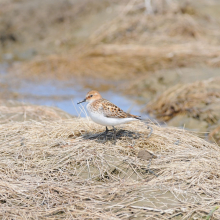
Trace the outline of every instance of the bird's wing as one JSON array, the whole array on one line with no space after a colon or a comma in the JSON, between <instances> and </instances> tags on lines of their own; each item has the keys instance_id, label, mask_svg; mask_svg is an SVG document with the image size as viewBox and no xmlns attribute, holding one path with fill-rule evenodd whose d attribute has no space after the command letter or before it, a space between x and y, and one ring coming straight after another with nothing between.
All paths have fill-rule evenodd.
<instances>
[{"instance_id":1,"label":"bird's wing","mask_svg":"<svg viewBox=\"0 0 220 220\"><path fill-rule=\"evenodd\" d=\"M101 111L105 117L112 118L137 118L138 120L139 116L133 115L125 112L121 109L109 101L104 99L102 99L102 100L99 104L99 111Z\"/></svg>"}]
</instances>

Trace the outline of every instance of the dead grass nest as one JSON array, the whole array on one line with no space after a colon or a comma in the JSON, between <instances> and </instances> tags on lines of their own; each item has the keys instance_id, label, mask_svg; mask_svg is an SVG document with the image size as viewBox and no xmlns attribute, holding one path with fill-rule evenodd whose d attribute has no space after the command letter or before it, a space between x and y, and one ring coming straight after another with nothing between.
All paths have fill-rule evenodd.
<instances>
[{"instance_id":1,"label":"dead grass nest","mask_svg":"<svg viewBox=\"0 0 220 220\"><path fill-rule=\"evenodd\" d=\"M214 209L213 219L220 219L220 211L216 210L220 200L220 169L219 165L220 157L220 150L218 146L210 143L184 130L170 127L162 127L150 123L154 133L149 137L149 130L147 125L141 121L121 126L117 134L117 141L115 145L111 140L111 133L108 140L105 144L102 137L96 135L105 129L87 119L75 118L70 120L56 121L40 121L12 122L1 124L0 143L0 161L1 165L0 174L0 215L2 219L129 219L133 218L144 219L189 219L193 217L201 218L208 215Z\"/></svg>"},{"instance_id":2,"label":"dead grass nest","mask_svg":"<svg viewBox=\"0 0 220 220\"><path fill-rule=\"evenodd\" d=\"M210 78L210 79L187 84L178 84L168 89L164 92L158 97L157 97L147 105L148 111L156 116L159 120L167 121L174 117L178 114L183 114L183 113L187 114L191 117L206 121L211 124L216 124L220 119L219 111L220 89L219 84L220 86L220 78Z\"/></svg>"},{"instance_id":3,"label":"dead grass nest","mask_svg":"<svg viewBox=\"0 0 220 220\"><path fill-rule=\"evenodd\" d=\"M29 104L23 104L18 102L12 101L6 101L0 100L0 124L4 123L8 123L10 121L18 121L35 120L39 121L44 120L50 120L67 119L72 118L72 116L65 112L55 107L50 107L33 105Z\"/></svg>"}]
</instances>

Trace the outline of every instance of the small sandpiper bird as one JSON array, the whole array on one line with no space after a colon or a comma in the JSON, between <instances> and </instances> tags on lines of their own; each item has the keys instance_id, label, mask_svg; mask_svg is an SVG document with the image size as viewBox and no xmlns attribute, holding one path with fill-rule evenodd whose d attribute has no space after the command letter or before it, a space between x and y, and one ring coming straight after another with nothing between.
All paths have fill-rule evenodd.
<instances>
[{"instance_id":1,"label":"small sandpiper bird","mask_svg":"<svg viewBox=\"0 0 220 220\"><path fill-rule=\"evenodd\" d=\"M116 141L116 131L114 126L117 125L126 123L131 121L140 120L139 116L133 115L125 112L121 109L109 101L105 99L102 98L98 91L97 91L91 90L93 91L88 92L85 99L78 103L76 104L79 104L84 102L88 102L87 106L86 107L89 115L94 122L104 126L106 126L105 137L106 141L107 139L107 134L109 130L108 130L107 126L112 126L114 131L114 138Z\"/></svg>"}]
</instances>

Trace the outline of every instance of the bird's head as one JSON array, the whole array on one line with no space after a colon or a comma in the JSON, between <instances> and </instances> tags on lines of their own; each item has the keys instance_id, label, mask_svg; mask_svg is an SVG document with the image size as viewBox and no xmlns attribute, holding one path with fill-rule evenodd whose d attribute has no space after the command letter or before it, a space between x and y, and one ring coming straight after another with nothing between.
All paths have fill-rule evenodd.
<instances>
[{"instance_id":1,"label":"bird's head","mask_svg":"<svg viewBox=\"0 0 220 220\"><path fill-rule=\"evenodd\" d=\"M92 102L101 98L102 98L98 91L93 90L91 91L86 94L86 98L80 102L76 104L79 104L83 102Z\"/></svg>"}]
</instances>

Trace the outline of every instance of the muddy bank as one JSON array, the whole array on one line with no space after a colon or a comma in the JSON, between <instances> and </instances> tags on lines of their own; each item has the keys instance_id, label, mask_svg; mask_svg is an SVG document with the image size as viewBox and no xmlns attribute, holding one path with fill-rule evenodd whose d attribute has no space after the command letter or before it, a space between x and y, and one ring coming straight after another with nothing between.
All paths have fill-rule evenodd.
<instances>
[{"instance_id":1,"label":"muddy bank","mask_svg":"<svg viewBox=\"0 0 220 220\"><path fill-rule=\"evenodd\" d=\"M186 131L169 127L163 128L150 123L154 133L149 137L149 128L142 122L137 122L120 127L121 131L117 133L117 143L113 144L110 133L108 142L104 143L103 136L98 135L104 128L86 119L71 119L67 120L48 122L13 122L1 125L1 132L0 136L1 142L1 168L0 173L2 177L1 182L1 217L15 217L20 220L27 217L36 218L87 218L118 219L124 216L131 218L146 219L146 217L159 219L164 218L182 219L191 217L205 218L218 203L220 186L219 171L219 147L195 136ZM219 219L220 214L219 210L215 210L213 219Z\"/></svg>"}]
</instances>

